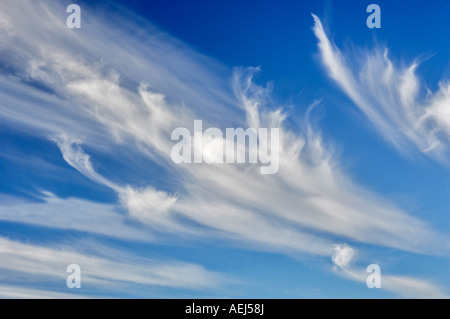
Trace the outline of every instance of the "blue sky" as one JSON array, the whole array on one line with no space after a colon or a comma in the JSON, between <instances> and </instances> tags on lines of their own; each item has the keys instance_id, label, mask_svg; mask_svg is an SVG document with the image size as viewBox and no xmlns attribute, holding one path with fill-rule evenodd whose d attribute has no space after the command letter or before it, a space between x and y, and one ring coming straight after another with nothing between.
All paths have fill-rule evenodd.
<instances>
[{"instance_id":1,"label":"blue sky","mask_svg":"<svg viewBox=\"0 0 450 319\"><path fill-rule=\"evenodd\" d=\"M366 25L368 1L285 1L281 4L270 1L175 1L81 2L81 29L66 28L66 1L2 1L0 11L0 297L253 298L429 298L450 296L449 194L450 188L450 131L449 2L440 1L405 4L400 1L377 1L381 9L381 29L369 29ZM171 159L171 132L178 127L192 128L194 119L202 119L205 128L280 127L280 170L274 175L262 175L252 164L175 164ZM66 283L68 264L80 265L82 288L68 289ZM366 284L368 264L381 266L381 289L369 289Z\"/></svg>"}]
</instances>

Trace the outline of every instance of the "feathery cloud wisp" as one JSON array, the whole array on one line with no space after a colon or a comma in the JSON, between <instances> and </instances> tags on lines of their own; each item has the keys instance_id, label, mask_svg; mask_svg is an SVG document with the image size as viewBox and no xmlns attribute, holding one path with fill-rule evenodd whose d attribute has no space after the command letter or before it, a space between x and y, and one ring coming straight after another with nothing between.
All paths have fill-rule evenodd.
<instances>
[{"instance_id":1,"label":"feathery cloud wisp","mask_svg":"<svg viewBox=\"0 0 450 319\"><path fill-rule=\"evenodd\" d=\"M90 289L114 286L126 290L128 285L135 284L147 286L178 287L188 289L200 289L211 288L223 283L223 277L217 273L206 270L199 265L175 261L167 261L138 257L122 252L101 247L96 254L77 251L67 246L61 245L54 247L45 247L27 244L0 237L0 275L5 281L33 281L38 282L47 280L65 282L67 276L66 269L69 264L78 264L82 270L82 280Z\"/></svg>"},{"instance_id":2,"label":"feathery cloud wisp","mask_svg":"<svg viewBox=\"0 0 450 319\"><path fill-rule=\"evenodd\" d=\"M440 285L424 280L406 276L392 275L381 272L380 275L381 288L395 293L406 298L443 298L447 299L450 297ZM356 254L353 248L346 244L336 244L334 248L332 259L333 264L335 265L333 269L335 273L345 278L359 282L365 283L370 273L367 273L365 269L356 267L353 264L354 258Z\"/></svg>"},{"instance_id":3,"label":"feathery cloud wisp","mask_svg":"<svg viewBox=\"0 0 450 319\"><path fill-rule=\"evenodd\" d=\"M381 135L403 153L413 153L417 150L443 161L447 161L450 143L450 115L450 79L441 79L437 92L426 92L415 72L418 66L416 61L405 67L396 66L389 58L387 49L382 50L378 48L372 51L359 50L358 54L342 51L328 39L321 22L317 16L313 15L315 23L313 30L318 40L322 61L330 77L335 81L354 103L368 118Z\"/></svg>"}]
</instances>

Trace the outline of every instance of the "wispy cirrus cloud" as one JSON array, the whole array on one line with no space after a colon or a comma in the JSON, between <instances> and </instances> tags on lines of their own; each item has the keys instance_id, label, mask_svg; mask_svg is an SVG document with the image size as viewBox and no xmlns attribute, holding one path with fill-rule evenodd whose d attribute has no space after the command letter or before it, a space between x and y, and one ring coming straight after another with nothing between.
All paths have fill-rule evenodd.
<instances>
[{"instance_id":1,"label":"wispy cirrus cloud","mask_svg":"<svg viewBox=\"0 0 450 319\"><path fill-rule=\"evenodd\" d=\"M61 292L56 292L51 290L37 289L30 288L13 285L0 285L0 298L5 299L49 299L85 299L92 298L92 296L86 295L65 293Z\"/></svg>"},{"instance_id":2,"label":"wispy cirrus cloud","mask_svg":"<svg viewBox=\"0 0 450 319\"><path fill-rule=\"evenodd\" d=\"M329 75L340 87L354 103L367 117L384 139L405 154L413 154L419 151L445 162L447 162L450 140L450 79L441 79L437 90L433 93L423 85L415 72L419 65L417 60L406 66L399 66L392 62L387 49L376 48L371 51L361 49L355 52L343 51L330 41L319 18L313 14L315 24L313 30L319 42L319 47L322 61Z\"/></svg>"},{"instance_id":3,"label":"wispy cirrus cloud","mask_svg":"<svg viewBox=\"0 0 450 319\"><path fill-rule=\"evenodd\" d=\"M361 241L415 251L425 250L426 246L420 247L434 236L426 224L407 215L389 203L378 200L376 196L354 185L339 170L320 138L309 126L304 137L282 130L280 172L269 179L258 174L255 167L226 165L196 166L168 164L179 170L181 184L176 198L151 186L142 189L129 186L118 186L99 176L93 169L88 157L74 139L59 143L62 154L69 164L88 177L116 191L130 215L154 227L161 227L165 230L201 234L188 226L180 224L179 217L186 218L214 230L224 231L237 240L247 240L252 244L273 245L274 250L289 250L328 256L332 242L315 235L314 231L323 231L336 235ZM130 128L122 127L123 136L133 136L144 143L169 163L170 144L161 137L161 143L153 141L158 135L133 135L141 120L141 116L135 116L138 123L130 122ZM282 126L284 115L277 110L259 116L259 111L252 109L254 115L266 125L272 123ZM265 95L251 96L242 91L243 110L250 110L246 104L262 105L266 102L257 98ZM266 235L281 232L286 234L284 239ZM263 88L255 87L252 92L261 92ZM260 225L251 229L241 225ZM166 145L160 151L154 145ZM249 77L245 82L255 86ZM115 128L116 122L112 121L108 124ZM235 83L235 91L239 89L239 83ZM209 236L215 232L206 232ZM255 116L248 116L254 120ZM139 132L147 134L145 130Z\"/></svg>"},{"instance_id":4,"label":"wispy cirrus cloud","mask_svg":"<svg viewBox=\"0 0 450 319\"><path fill-rule=\"evenodd\" d=\"M124 240L142 241L147 242L155 240L154 236L147 230L134 227L127 222L127 215L118 211L116 206L112 204L97 203L77 198L69 198L63 199L44 191L39 197L43 202L26 202L22 200L2 199L0 206L0 220L56 229L69 230L112 237Z\"/></svg>"},{"instance_id":5,"label":"wispy cirrus cloud","mask_svg":"<svg viewBox=\"0 0 450 319\"><path fill-rule=\"evenodd\" d=\"M224 277L217 273L209 271L196 264L167 260L162 260L139 257L122 251L87 243L78 243L77 248L71 247L72 245L57 244L52 247L45 247L33 244L27 244L5 238L0 236L0 277L8 286L8 282L15 284L34 283L39 289L39 284L46 281L66 282L67 274L66 269L69 264L78 264L81 269L81 277L82 285L85 285L85 293L89 291L94 293L106 288L131 293L131 285L138 285L144 287L176 287L184 289L192 289L196 290L216 288L224 283ZM88 246L87 251L79 248L84 246ZM0 294L9 294L4 291Z\"/></svg>"},{"instance_id":6,"label":"wispy cirrus cloud","mask_svg":"<svg viewBox=\"0 0 450 319\"><path fill-rule=\"evenodd\" d=\"M428 298L433 299L437 298L448 299L450 296L439 284L426 280L405 276L385 274L384 272L380 272L380 279L381 288L391 291L406 298ZM357 253L353 248L346 244L336 244L333 250L332 261L334 265L334 272L346 278L363 283L365 283L369 274L367 273L365 268L361 268L354 266L353 262Z\"/></svg>"},{"instance_id":7,"label":"wispy cirrus cloud","mask_svg":"<svg viewBox=\"0 0 450 319\"><path fill-rule=\"evenodd\" d=\"M8 19L8 29L1 33L0 50L6 53L0 61L12 67L0 74L0 111L2 121L10 125L19 125L30 132L43 134L55 140L66 162L94 182L109 187L118 194L118 203L130 216L148 227L179 236L217 238L264 250L283 253L297 257L303 254L331 257L335 241L348 240L421 253L443 254L448 251L447 236L437 233L425 222L408 214L394 204L354 183L343 171L318 129L305 120L296 133L285 126L286 113L269 102L270 89L254 84L253 77L258 68L237 69L233 72L173 39L131 13L115 16L114 24L87 10L83 10L83 29L74 31L67 29L58 12L65 12L59 4L48 5L47 1L22 1L18 7L11 0L0 3L1 19ZM173 143L169 135L175 127L191 128L194 120L201 118L205 124L217 127L280 127L280 169L276 175L262 176L255 165L175 165L169 157ZM151 165L162 171L170 182L170 187L161 187L149 178L138 184L131 184L124 175L116 174L113 181L94 170L96 158L84 152L84 146L111 158L122 152L132 151L145 157L146 161L137 168L125 161L121 162L124 167L139 173ZM31 218L10 214L9 220L40 224ZM34 13L27 24L13 23L21 20L31 6ZM143 23L147 32L136 33L137 24L133 19ZM85 225L78 225L79 229L96 232ZM345 86L352 90L353 81L348 80ZM346 69L338 65L336 73ZM109 229L103 232L114 236ZM55 221L55 228L62 227Z\"/></svg>"}]
</instances>

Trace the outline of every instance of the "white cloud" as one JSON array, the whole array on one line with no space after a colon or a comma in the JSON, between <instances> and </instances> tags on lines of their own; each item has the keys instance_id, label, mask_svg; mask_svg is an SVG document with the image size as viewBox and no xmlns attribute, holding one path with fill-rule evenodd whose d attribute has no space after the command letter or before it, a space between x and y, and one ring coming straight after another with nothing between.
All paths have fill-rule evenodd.
<instances>
[{"instance_id":1,"label":"white cloud","mask_svg":"<svg viewBox=\"0 0 450 319\"><path fill-rule=\"evenodd\" d=\"M295 256L306 254L331 256L335 237L422 253L441 254L448 251L448 237L437 233L426 223L408 214L388 201L355 184L340 168L329 146L306 118L299 134L287 129L284 124L286 113L269 103L270 88L255 85L252 78L257 69L234 70L231 90L228 82L229 70L198 54L142 21L147 31L136 34L136 25L122 16L114 16L114 23L83 10L83 28L74 32L60 23L60 5L43 1L22 1L18 7L13 1L3 1L0 5L0 12L7 12L12 21L21 21L26 12L35 12L28 17L29 24L13 23L11 33L1 35L0 48L16 57L7 61L18 70L13 75L16 80L0 75L0 111L3 119L27 127L30 131L42 132L55 137L67 163L92 180L115 190L129 215L155 228L180 236L191 235L226 239L261 249L286 253ZM276 175L260 176L258 167L251 165L175 165L170 158L171 142L170 134L175 127L191 127L194 119L203 118L203 124L221 128L247 126L280 127L280 169ZM143 185L130 185L118 177L112 182L94 170L95 158L91 158L81 148L80 143L111 157L131 149L147 157L148 162L140 166L136 171L145 170L145 165L156 165L168 175L173 192L163 191L146 179ZM355 80L341 61L341 54L329 43L317 18L315 31L331 74L379 125L391 130L395 125L392 118L402 117L403 113L386 116L378 114L355 89ZM409 106L416 85L410 71L402 82L401 94L392 93L392 99ZM344 248L345 254L334 259L341 265L348 265L351 259ZM407 136L415 141L423 140L413 132L406 131L391 136ZM53 94L48 94L27 83L43 86ZM136 170L126 161L122 161L123 167ZM386 81L393 81L388 73Z\"/></svg>"},{"instance_id":2,"label":"white cloud","mask_svg":"<svg viewBox=\"0 0 450 319\"><path fill-rule=\"evenodd\" d=\"M382 278L382 282L383 288L389 290L402 296L406 298L415 298L438 299L449 299L450 295L439 285L426 280L413 278L412 277L393 275L383 275Z\"/></svg>"},{"instance_id":3,"label":"white cloud","mask_svg":"<svg viewBox=\"0 0 450 319\"><path fill-rule=\"evenodd\" d=\"M102 247L96 247L97 253L84 253L68 246L60 245L52 248L26 244L0 237L0 278L8 274L4 281L14 281L18 283L22 281L26 283L47 281L58 282L65 285L68 274L66 270L68 265L75 264L80 265L82 286L88 291L96 290L104 288L126 289L129 284L148 286L175 287L189 289L201 289L217 287L223 283L223 277L216 273L209 271L198 265L176 261L167 261L138 257L123 252Z\"/></svg>"},{"instance_id":4,"label":"white cloud","mask_svg":"<svg viewBox=\"0 0 450 319\"><path fill-rule=\"evenodd\" d=\"M381 289L387 290L405 298L450 298L450 295L439 285L428 280L415 278L406 276L391 275L383 273L383 267L381 270L380 277L381 275ZM365 284L370 273L366 272L366 269L354 267L353 262L356 254L353 248L346 244L336 244L333 250L332 261L334 265L334 272L348 279L360 282Z\"/></svg>"},{"instance_id":5,"label":"white cloud","mask_svg":"<svg viewBox=\"0 0 450 319\"><path fill-rule=\"evenodd\" d=\"M64 159L67 163L78 171L92 180L98 183L106 186L116 191L120 191L120 187L116 185L108 180L97 174L92 166L89 155L85 154L79 145L82 142L77 139L68 137L66 133L54 138L54 140L60 149Z\"/></svg>"},{"instance_id":6,"label":"white cloud","mask_svg":"<svg viewBox=\"0 0 450 319\"><path fill-rule=\"evenodd\" d=\"M338 244L333 247L333 249L332 262L339 267L344 268L345 268L349 265L352 260L354 255L354 251L351 247L346 244Z\"/></svg>"},{"instance_id":7,"label":"white cloud","mask_svg":"<svg viewBox=\"0 0 450 319\"><path fill-rule=\"evenodd\" d=\"M141 228L134 227L128 223L125 214L118 212L116 207L112 205L96 203L85 200L75 198L61 199L48 192L42 198L45 202L39 203L25 202L11 199L3 200L0 206L0 220L34 225L51 228L80 231L128 240L145 241L152 241L155 239L150 232Z\"/></svg>"},{"instance_id":8,"label":"white cloud","mask_svg":"<svg viewBox=\"0 0 450 319\"><path fill-rule=\"evenodd\" d=\"M322 61L327 70L330 77L335 81L354 103L368 118L382 136L404 154L415 154L418 150L442 161L447 161L449 148L450 136L449 132L450 122L449 112L450 108L450 84L448 79L442 79L436 92L425 93L425 88L416 74L418 64L415 60L409 66L403 67L394 64L389 57L388 50L376 48L372 51L358 50L354 53L344 52L329 40L318 17L313 15L315 23L314 32L318 40Z\"/></svg>"},{"instance_id":9,"label":"white cloud","mask_svg":"<svg viewBox=\"0 0 450 319\"><path fill-rule=\"evenodd\" d=\"M64 100L64 107L40 102L46 95L20 83L15 83L11 99L20 102L12 106L7 103L1 105L2 112L36 116L37 128L44 126L39 112L51 111L53 116L45 120L56 137L64 158L72 166L93 180L116 190L132 216L152 221L153 225L164 225L177 231L184 228L186 232L192 233L191 227L180 222L177 216L195 221L222 236L224 231L233 238L246 239L252 244L275 245L276 249L295 249L299 252L311 252L314 246L318 255L330 255L332 242L316 233L324 233L368 243L387 246L412 251L429 253L429 242L439 242L431 253L439 253L448 248L443 238L423 222L405 213L394 205L354 184L340 169L332 153L316 130L307 121L301 129L304 134L297 134L285 129L283 122L286 116L281 109L268 106L269 89L255 85L251 79L257 69L235 70L232 86L235 98L215 71L220 68L210 61L164 35L142 34L146 41L132 36L120 37L134 25L124 20L121 27L104 27L110 22L91 18L87 9L83 30L92 30L87 33L75 33L57 25L57 5L47 8L45 2L32 2L37 17L48 17L37 25L43 29L31 38L25 25L13 24L14 34L5 38L6 51L14 52L19 62L15 65L20 71L15 75L31 79L52 90L58 98ZM169 140L172 129L179 126L189 128L197 117L218 127L249 126L280 127L280 172L270 177L258 175L255 165L174 165L169 158L173 141ZM88 155L83 152L76 137L81 135L84 144L112 156L116 153L132 149L148 156L149 163L158 165L172 174L176 197L153 186L132 186L109 181L95 172ZM323 49L331 61L336 78L344 74L345 85L351 91L354 85L352 78L338 61L317 20L316 33L321 37ZM290 237L276 239L260 235L259 230L250 226L250 221L279 234L291 234L295 237L308 239L284 247ZM18 21L24 12L13 5L7 6L5 1L2 8ZM32 99L36 112L19 100L23 90L26 96L40 95L38 100ZM247 123L243 123L233 116L224 118L223 112L246 115ZM404 81L403 92L408 92L415 85ZM80 127L80 117L85 119L86 131ZM112 40L121 37L126 42L119 45ZM149 53L148 57L138 53L130 56L130 51ZM184 72L195 74L188 82ZM32 127L33 119L27 118L27 125ZM170 64L163 56L172 57ZM32 5L24 0L21 6ZM205 110L202 105L209 105L209 111ZM21 122L17 114L13 119ZM125 66L119 61L128 61ZM240 218L244 224L236 223ZM319 243L311 247L311 242Z\"/></svg>"},{"instance_id":10,"label":"white cloud","mask_svg":"<svg viewBox=\"0 0 450 319\"><path fill-rule=\"evenodd\" d=\"M126 207L130 215L131 216L143 222L152 224L154 222L160 225L169 221L169 219L165 216L169 214L169 211L176 200L176 197L173 197L164 192L156 190L150 187L139 190L128 187L120 193L120 200L123 206Z\"/></svg>"},{"instance_id":11,"label":"white cloud","mask_svg":"<svg viewBox=\"0 0 450 319\"><path fill-rule=\"evenodd\" d=\"M87 299L91 296L82 294L68 293L59 292L43 289L35 289L23 287L14 286L10 285L0 285L0 298L5 299Z\"/></svg>"}]
</instances>

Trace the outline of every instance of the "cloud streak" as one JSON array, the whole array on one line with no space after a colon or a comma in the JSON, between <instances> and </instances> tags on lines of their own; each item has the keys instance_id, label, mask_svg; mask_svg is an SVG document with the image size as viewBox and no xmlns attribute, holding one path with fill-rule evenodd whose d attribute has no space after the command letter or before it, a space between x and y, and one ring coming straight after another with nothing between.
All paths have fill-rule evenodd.
<instances>
[{"instance_id":1,"label":"cloud streak","mask_svg":"<svg viewBox=\"0 0 450 319\"><path fill-rule=\"evenodd\" d=\"M43 227L66 230L71 230L117 238L124 240L144 241L155 241L154 237L148 230L140 229L128 224L126 215L118 211L115 205L95 203L85 200L75 198L63 199L57 197L53 194L45 192L40 196L43 201L39 203L7 200L3 200L0 206L0 220L10 222L28 224Z\"/></svg>"},{"instance_id":2,"label":"cloud streak","mask_svg":"<svg viewBox=\"0 0 450 319\"><path fill-rule=\"evenodd\" d=\"M91 251L79 251L61 244L54 247L45 247L27 244L0 237L0 278L2 277L5 283L13 281L15 284L35 282L37 287L47 281L65 283L68 275L66 271L67 266L71 264L78 264L81 269L81 280L86 292L98 292L102 289L120 289L130 294L131 285L139 285L145 287L173 287L197 290L214 288L224 283L224 278L217 273L209 271L198 265L176 261L165 261L134 256L130 254L96 245L89 245ZM78 247L87 245L78 242ZM8 293L4 291L0 294Z\"/></svg>"},{"instance_id":3,"label":"cloud streak","mask_svg":"<svg viewBox=\"0 0 450 319\"><path fill-rule=\"evenodd\" d=\"M433 299L437 298L442 299L446 299L450 298L450 295L440 286L427 280L422 279L418 279L411 277L385 274L381 270L381 289L390 291L405 298L426 298ZM332 261L334 265L334 272L345 278L359 282L365 283L370 274L365 271L367 270L355 267L352 263L356 254L353 248L346 244L339 244L334 246Z\"/></svg>"},{"instance_id":4,"label":"cloud streak","mask_svg":"<svg viewBox=\"0 0 450 319\"><path fill-rule=\"evenodd\" d=\"M330 41L319 18L313 14L315 24L313 30L317 38L322 61L329 75L352 101L367 117L381 136L388 142L404 154L414 154L421 152L440 161L447 162L450 138L450 115L450 79L441 79L437 90L432 92L424 87L416 74L416 70L419 65L416 60L409 65L404 67L398 66L391 61L387 49L382 50L378 48L372 51L358 50L354 53L341 51L335 44Z\"/></svg>"}]
</instances>

